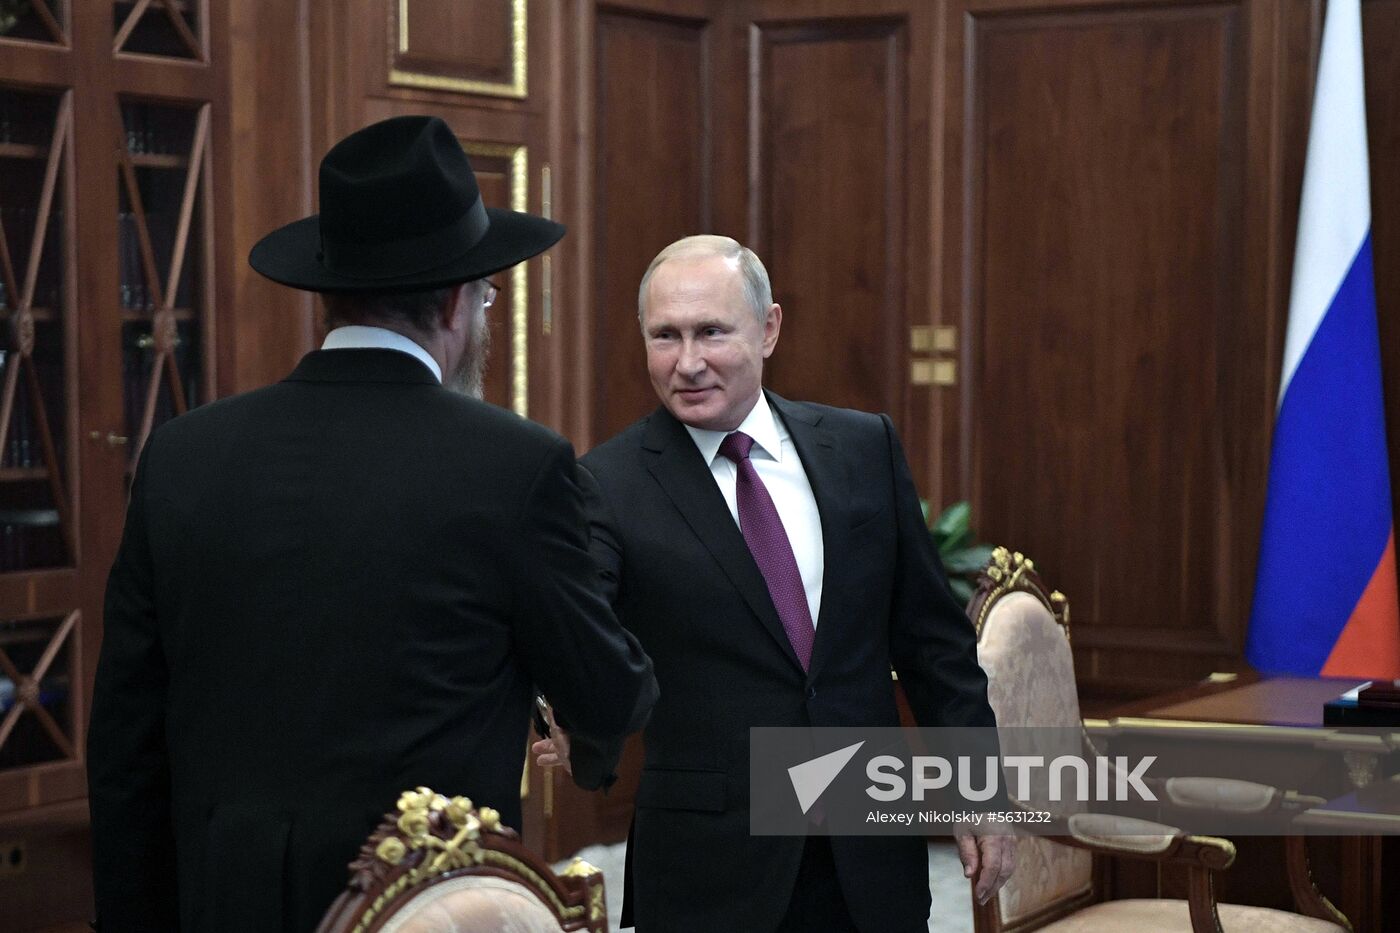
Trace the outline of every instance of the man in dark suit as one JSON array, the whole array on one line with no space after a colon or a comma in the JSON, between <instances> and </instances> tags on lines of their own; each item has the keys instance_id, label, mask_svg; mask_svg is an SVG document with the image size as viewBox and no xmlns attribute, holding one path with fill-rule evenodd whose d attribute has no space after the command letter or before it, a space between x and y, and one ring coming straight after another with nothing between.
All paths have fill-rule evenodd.
<instances>
[{"instance_id":1,"label":"man in dark suit","mask_svg":"<svg viewBox=\"0 0 1400 933\"><path fill-rule=\"evenodd\" d=\"M597 481L589 503L595 553L610 582L619 616L653 658L662 693L645 733L645 758L629 847L628 902L639 933L724 930L892 933L925 930L930 905L925 844L921 838L761 837L749 835L749 728L757 726L898 726L891 665L921 726L994 726L971 624L953 598L925 527L904 454L889 417L785 400L761 387L763 362L776 347L782 318L759 258L729 238L692 236L659 253L640 285L639 310L651 381L663 405L655 412L590 452L581 462ZM1011 873L1014 848L1004 836L959 839L965 868L985 900ZM548 742L535 746L544 764L559 762L568 752Z\"/></svg>"},{"instance_id":2,"label":"man in dark suit","mask_svg":"<svg viewBox=\"0 0 1400 933\"><path fill-rule=\"evenodd\" d=\"M551 698L564 725L611 749L643 723L657 693L650 663L607 606L590 557L578 473L570 444L548 430L448 387L477 385L485 347L484 311L496 291L484 278L545 250L564 230L543 218L485 208L466 157L448 126L437 118L399 117L367 127L337 144L320 165L320 214L275 231L254 247L249 262L278 283L325 293L330 334L284 382L200 408L154 431L135 473L121 550L111 571L88 747L97 906L102 931L310 931L347 880L346 865L399 792L421 785L497 809L506 823L519 825L519 783L535 684ZM598 787L609 761L575 779Z\"/></svg>"}]
</instances>

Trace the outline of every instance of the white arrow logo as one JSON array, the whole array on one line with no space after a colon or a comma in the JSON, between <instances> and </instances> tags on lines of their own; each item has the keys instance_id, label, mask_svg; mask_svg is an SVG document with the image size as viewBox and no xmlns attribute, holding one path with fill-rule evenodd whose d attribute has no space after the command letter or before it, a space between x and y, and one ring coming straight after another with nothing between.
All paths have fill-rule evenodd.
<instances>
[{"instance_id":1,"label":"white arrow logo","mask_svg":"<svg viewBox=\"0 0 1400 933\"><path fill-rule=\"evenodd\" d=\"M835 779L865 742L862 741L847 747L807 761L789 768L788 772L803 813L807 814L816 801Z\"/></svg>"}]
</instances>

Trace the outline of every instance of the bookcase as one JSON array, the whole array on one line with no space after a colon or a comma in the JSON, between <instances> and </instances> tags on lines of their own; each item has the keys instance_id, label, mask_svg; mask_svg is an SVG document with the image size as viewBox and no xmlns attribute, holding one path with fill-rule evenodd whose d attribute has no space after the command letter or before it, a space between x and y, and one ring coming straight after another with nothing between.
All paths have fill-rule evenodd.
<instances>
[{"instance_id":1,"label":"bookcase","mask_svg":"<svg viewBox=\"0 0 1400 933\"><path fill-rule=\"evenodd\" d=\"M206 0L0 0L0 847L12 870L0 876L0 915L57 921L80 920L89 909L83 755L86 691L95 669L105 575L119 538L134 459L153 427L215 395L214 319L219 306L214 257L214 122L228 96L224 72L210 54L220 39Z\"/></svg>"}]
</instances>

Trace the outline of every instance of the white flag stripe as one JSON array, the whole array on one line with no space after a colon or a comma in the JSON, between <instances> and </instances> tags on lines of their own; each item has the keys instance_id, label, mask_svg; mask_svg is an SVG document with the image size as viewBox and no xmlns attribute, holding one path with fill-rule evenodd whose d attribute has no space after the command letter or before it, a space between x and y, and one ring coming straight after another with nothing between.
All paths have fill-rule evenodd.
<instances>
[{"instance_id":1,"label":"white flag stripe","mask_svg":"<svg viewBox=\"0 0 1400 933\"><path fill-rule=\"evenodd\" d=\"M1294 374L1369 229L1370 209L1360 11L1359 0L1330 0L1327 9L1309 137L1279 400L1280 407Z\"/></svg>"}]
</instances>

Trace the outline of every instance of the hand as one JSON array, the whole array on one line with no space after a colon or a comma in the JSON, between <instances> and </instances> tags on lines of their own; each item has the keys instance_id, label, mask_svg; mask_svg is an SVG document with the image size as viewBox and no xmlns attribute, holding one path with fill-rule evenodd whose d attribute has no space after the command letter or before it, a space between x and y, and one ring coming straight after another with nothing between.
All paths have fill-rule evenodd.
<instances>
[{"instance_id":1,"label":"hand","mask_svg":"<svg viewBox=\"0 0 1400 933\"><path fill-rule=\"evenodd\" d=\"M976 878L974 892L979 904L984 904L995 895L1011 876L1015 868L1016 837L1009 835L983 835L959 834L956 839L966 878Z\"/></svg>"},{"instance_id":2,"label":"hand","mask_svg":"<svg viewBox=\"0 0 1400 933\"><path fill-rule=\"evenodd\" d=\"M537 764L542 767L563 767L566 774L572 775L569 757L570 744L568 736L559 726L555 720L551 709L546 709L545 714L551 735L534 743L531 747L531 752L537 756Z\"/></svg>"}]
</instances>

